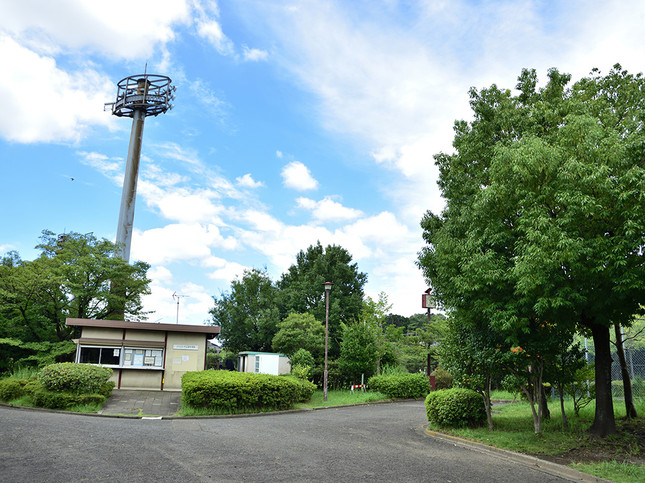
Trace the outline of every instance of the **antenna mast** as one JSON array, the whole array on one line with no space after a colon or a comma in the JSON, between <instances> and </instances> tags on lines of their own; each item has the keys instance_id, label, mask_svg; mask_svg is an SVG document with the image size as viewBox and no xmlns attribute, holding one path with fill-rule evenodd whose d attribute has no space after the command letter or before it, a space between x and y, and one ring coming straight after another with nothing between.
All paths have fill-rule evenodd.
<instances>
[{"instance_id":1,"label":"antenna mast","mask_svg":"<svg viewBox=\"0 0 645 483\"><path fill-rule=\"evenodd\" d=\"M133 121L126 165L116 240L118 253L122 259L129 262L138 174L144 123L146 117L164 113L173 107L170 101L174 99L173 93L176 89L171 83L171 79L166 76L147 74L147 63L145 73L124 78L117 85L117 94L115 102L105 103L105 109L110 108L113 115L120 117L131 117Z\"/></svg>"}]
</instances>

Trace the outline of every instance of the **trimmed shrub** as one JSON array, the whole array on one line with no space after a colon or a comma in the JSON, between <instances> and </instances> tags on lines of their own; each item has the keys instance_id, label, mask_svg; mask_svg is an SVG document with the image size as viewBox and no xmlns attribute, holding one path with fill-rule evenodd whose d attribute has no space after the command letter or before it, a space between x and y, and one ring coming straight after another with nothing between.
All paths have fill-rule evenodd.
<instances>
[{"instance_id":1,"label":"trimmed shrub","mask_svg":"<svg viewBox=\"0 0 645 483\"><path fill-rule=\"evenodd\" d=\"M98 389L97 393L105 397L105 398L109 398L111 396L112 392L112 391L116 385L114 381L109 381L105 383Z\"/></svg>"},{"instance_id":2,"label":"trimmed shrub","mask_svg":"<svg viewBox=\"0 0 645 483\"><path fill-rule=\"evenodd\" d=\"M112 369L104 367L87 364L65 363L47 365L39 374L38 379L47 390L52 391L65 391L77 394L86 393L88 394L95 393L108 381L112 373Z\"/></svg>"},{"instance_id":3,"label":"trimmed shrub","mask_svg":"<svg viewBox=\"0 0 645 483\"><path fill-rule=\"evenodd\" d=\"M288 376L284 377L264 374L257 374L226 371L199 371L185 373L182 377L182 390L183 402L193 407L215 408L233 412L249 410L268 409L289 409L296 403L308 400L316 389L313 383Z\"/></svg>"},{"instance_id":4,"label":"trimmed shrub","mask_svg":"<svg viewBox=\"0 0 645 483\"><path fill-rule=\"evenodd\" d=\"M468 389L458 388L439 390L429 393L425 400L426 412L428 420L432 423L444 426L461 427L467 426L474 427L482 425L486 420L486 415L485 408L482 396L474 391Z\"/></svg>"},{"instance_id":5,"label":"trimmed shrub","mask_svg":"<svg viewBox=\"0 0 645 483\"><path fill-rule=\"evenodd\" d=\"M35 406L52 409L64 409L79 404L81 396L77 394L73 394L69 392L64 392L50 391L44 388L35 389L31 395L31 400Z\"/></svg>"},{"instance_id":6,"label":"trimmed shrub","mask_svg":"<svg viewBox=\"0 0 645 483\"><path fill-rule=\"evenodd\" d=\"M440 368L436 368L430 375L435 376L435 389L438 390L448 389L452 388L453 384L453 378L451 374L445 370Z\"/></svg>"},{"instance_id":7,"label":"trimmed shrub","mask_svg":"<svg viewBox=\"0 0 645 483\"><path fill-rule=\"evenodd\" d=\"M24 386L27 384L28 380L24 379L12 378L8 378L6 379L0 380L0 400L7 402L14 399L21 397L25 394Z\"/></svg>"},{"instance_id":8,"label":"trimmed shrub","mask_svg":"<svg viewBox=\"0 0 645 483\"><path fill-rule=\"evenodd\" d=\"M408 398L412 398L416 399L425 397L430 390L430 386L428 378L425 374L421 373L408 374L385 375L373 376L369 378L367 384L370 389L380 392L393 399Z\"/></svg>"}]
</instances>

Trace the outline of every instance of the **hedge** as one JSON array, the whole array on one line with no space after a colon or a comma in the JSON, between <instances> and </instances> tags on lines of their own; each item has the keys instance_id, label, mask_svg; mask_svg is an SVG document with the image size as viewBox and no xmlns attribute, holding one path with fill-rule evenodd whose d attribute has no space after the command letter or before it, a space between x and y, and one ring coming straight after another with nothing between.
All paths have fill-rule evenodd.
<instances>
[{"instance_id":1,"label":"hedge","mask_svg":"<svg viewBox=\"0 0 645 483\"><path fill-rule=\"evenodd\" d=\"M407 398L406 399L412 398L416 399L425 397L430 390L429 378L424 373L412 373L410 374L384 375L374 376L368 379L367 385L372 390L380 392L393 399Z\"/></svg>"},{"instance_id":2,"label":"hedge","mask_svg":"<svg viewBox=\"0 0 645 483\"><path fill-rule=\"evenodd\" d=\"M39 374L38 379L45 388L50 391L65 391L77 394L86 393L96 393L108 380L112 373L112 369L104 367L87 364L65 363L47 365Z\"/></svg>"},{"instance_id":3,"label":"hedge","mask_svg":"<svg viewBox=\"0 0 645 483\"><path fill-rule=\"evenodd\" d=\"M0 380L0 401L7 402L20 397L26 393L24 388L28 381L27 379L8 378L6 379Z\"/></svg>"},{"instance_id":4,"label":"hedge","mask_svg":"<svg viewBox=\"0 0 645 483\"><path fill-rule=\"evenodd\" d=\"M184 403L195 408L215 408L227 411L231 411L287 409L292 407L298 402L308 401L314 393L315 387L313 383L288 376L284 377L264 374L243 373L228 371L197 371L185 373L182 377L182 394Z\"/></svg>"},{"instance_id":5,"label":"hedge","mask_svg":"<svg viewBox=\"0 0 645 483\"><path fill-rule=\"evenodd\" d=\"M31 398L32 402L38 407L53 409L66 409L74 405L95 403L98 404L103 404L107 398L101 394L77 394L66 392L50 391L42 387L33 391Z\"/></svg>"},{"instance_id":6,"label":"hedge","mask_svg":"<svg viewBox=\"0 0 645 483\"><path fill-rule=\"evenodd\" d=\"M432 423L444 426L461 427L465 426L474 427L481 425L486 421L486 415L485 408L482 396L474 391L468 389L458 388L439 390L429 393L425 400L426 412L428 420Z\"/></svg>"}]
</instances>

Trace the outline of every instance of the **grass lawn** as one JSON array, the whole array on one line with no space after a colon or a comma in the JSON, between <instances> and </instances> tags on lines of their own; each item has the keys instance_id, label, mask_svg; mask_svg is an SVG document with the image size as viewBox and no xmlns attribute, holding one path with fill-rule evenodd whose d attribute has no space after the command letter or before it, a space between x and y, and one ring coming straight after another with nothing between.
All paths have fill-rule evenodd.
<instances>
[{"instance_id":1,"label":"grass lawn","mask_svg":"<svg viewBox=\"0 0 645 483\"><path fill-rule=\"evenodd\" d=\"M532 455L572 467L591 474L618 482L645 482L645 419L641 417L631 421L624 420L624 402L615 399L614 404L619 432L615 435L602 439L590 435L585 431L591 426L594 416L594 408L592 404L582 410L579 417L575 417L572 404L565 407L569 423L569 428L563 429L559 403L552 401L549 405L552 417L542 423L543 434L537 436L534 432L530 405L526 402L522 401L493 408L494 431L489 431L486 427L473 429L468 428L458 429L429 426L429 429L462 437L496 447ZM645 399L635 401L637 412L641 415L645 414Z\"/></svg>"}]
</instances>

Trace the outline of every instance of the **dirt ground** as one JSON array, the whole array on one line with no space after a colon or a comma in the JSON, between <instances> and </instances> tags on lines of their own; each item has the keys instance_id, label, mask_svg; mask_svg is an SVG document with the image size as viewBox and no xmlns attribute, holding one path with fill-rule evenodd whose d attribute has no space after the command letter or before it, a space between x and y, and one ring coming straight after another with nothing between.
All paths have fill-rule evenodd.
<instances>
[{"instance_id":1,"label":"dirt ground","mask_svg":"<svg viewBox=\"0 0 645 483\"><path fill-rule=\"evenodd\" d=\"M615 461L634 464L645 464L645 419L640 418L633 420L617 420L618 435L601 438L589 435L587 439L587 444L558 455L533 455L539 458L565 465L580 463L594 463L606 461Z\"/></svg>"}]
</instances>

